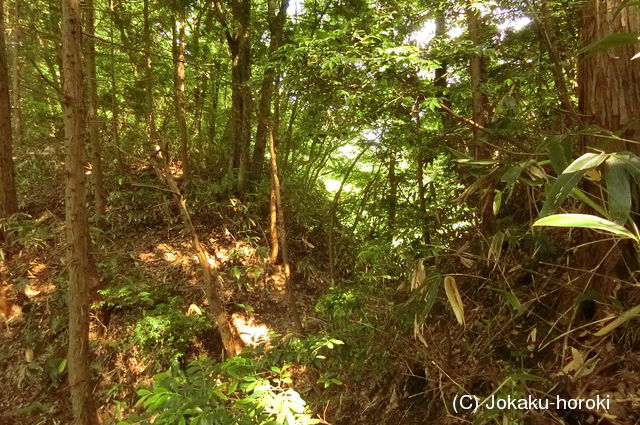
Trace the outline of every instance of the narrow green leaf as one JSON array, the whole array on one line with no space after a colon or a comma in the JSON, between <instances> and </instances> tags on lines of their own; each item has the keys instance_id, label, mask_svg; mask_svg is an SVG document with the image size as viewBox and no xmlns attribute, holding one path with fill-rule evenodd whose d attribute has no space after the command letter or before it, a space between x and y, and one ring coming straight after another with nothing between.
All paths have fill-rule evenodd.
<instances>
[{"instance_id":1,"label":"narrow green leaf","mask_svg":"<svg viewBox=\"0 0 640 425\"><path fill-rule=\"evenodd\" d=\"M502 175L501 180L502 182L506 183L506 187L508 188L514 184L520 176L524 168L524 164L518 164L511 167Z\"/></svg>"},{"instance_id":2,"label":"narrow green leaf","mask_svg":"<svg viewBox=\"0 0 640 425\"><path fill-rule=\"evenodd\" d=\"M598 166L606 159L607 155L604 153L586 153L581 156L572 162L563 172L563 174L568 174L573 173L579 171L585 171L594 168Z\"/></svg>"},{"instance_id":3,"label":"narrow green leaf","mask_svg":"<svg viewBox=\"0 0 640 425\"><path fill-rule=\"evenodd\" d=\"M626 311L610 323L598 331L594 335L598 337L604 336L608 334L621 325L634 318L640 315L640 304Z\"/></svg>"},{"instance_id":4,"label":"narrow green leaf","mask_svg":"<svg viewBox=\"0 0 640 425\"><path fill-rule=\"evenodd\" d=\"M595 202L586 194L578 188L573 188L570 194L591 208L596 212L602 216L609 216L606 210Z\"/></svg>"},{"instance_id":5,"label":"narrow green leaf","mask_svg":"<svg viewBox=\"0 0 640 425\"><path fill-rule=\"evenodd\" d=\"M504 290L506 291L502 291L502 294L505 299L509 304L516 312L520 313L524 310L522 304L517 297L513 292L509 290L510 291Z\"/></svg>"},{"instance_id":6,"label":"narrow green leaf","mask_svg":"<svg viewBox=\"0 0 640 425\"><path fill-rule=\"evenodd\" d=\"M559 175L569 164L570 159L572 156L572 144L570 138L564 134L556 135L551 137L547 144L547 150L549 154L549 159L554 170Z\"/></svg>"},{"instance_id":7,"label":"narrow green leaf","mask_svg":"<svg viewBox=\"0 0 640 425\"><path fill-rule=\"evenodd\" d=\"M587 170L594 168L601 164L608 156L603 153L586 153L578 158L569 165L558 177L551 186L540 214L541 217L547 216L560 207L584 175Z\"/></svg>"},{"instance_id":8,"label":"narrow green leaf","mask_svg":"<svg viewBox=\"0 0 640 425\"><path fill-rule=\"evenodd\" d=\"M622 226L600 217L584 214L558 214L542 218L533 223L533 226L571 227L588 228L593 229L602 230L628 238L639 241L638 237Z\"/></svg>"},{"instance_id":9,"label":"narrow green leaf","mask_svg":"<svg viewBox=\"0 0 640 425\"><path fill-rule=\"evenodd\" d=\"M606 188L608 196L608 201L609 217L618 224L624 225L630 216L632 199L631 199L630 178L626 171L622 161L615 157L611 157L606 161L605 174Z\"/></svg>"},{"instance_id":10,"label":"narrow green leaf","mask_svg":"<svg viewBox=\"0 0 640 425\"><path fill-rule=\"evenodd\" d=\"M67 365L67 360L66 358L62 360L58 366L57 371L60 374L64 371Z\"/></svg>"},{"instance_id":11,"label":"narrow green leaf","mask_svg":"<svg viewBox=\"0 0 640 425\"><path fill-rule=\"evenodd\" d=\"M543 217L548 215L559 208L576 186L586 171L579 171L571 174L560 174L556 180L554 181L549 190L541 211L539 216Z\"/></svg>"},{"instance_id":12,"label":"narrow green leaf","mask_svg":"<svg viewBox=\"0 0 640 425\"><path fill-rule=\"evenodd\" d=\"M428 316L436 301L440 286L440 283L442 279L441 274L436 271L431 270L426 280L426 291L424 297L424 302L425 320L427 316Z\"/></svg>"},{"instance_id":13,"label":"narrow green leaf","mask_svg":"<svg viewBox=\"0 0 640 425\"><path fill-rule=\"evenodd\" d=\"M581 49L579 53L593 54L597 52L609 49L637 43L639 38L639 33L628 33L616 33L605 36Z\"/></svg>"},{"instance_id":14,"label":"narrow green leaf","mask_svg":"<svg viewBox=\"0 0 640 425\"><path fill-rule=\"evenodd\" d=\"M612 153L611 156L621 161L625 169L629 175L633 177L636 184L640 186L640 157L632 153L628 152L619 152L615 153Z\"/></svg>"},{"instance_id":15,"label":"narrow green leaf","mask_svg":"<svg viewBox=\"0 0 640 425\"><path fill-rule=\"evenodd\" d=\"M495 216L497 216L500 210L502 199L503 192L499 190L496 190L494 199L493 204L493 212Z\"/></svg>"},{"instance_id":16,"label":"narrow green leaf","mask_svg":"<svg viewBox=\"0 0 640 425\"><path fill-rule=\"evenodd\" d=\"M623 0L618 6L614 12L613 14L613 18L616 18L621 11L625 8L640 5L640 1Z\"/></svg>"}]
</instances>

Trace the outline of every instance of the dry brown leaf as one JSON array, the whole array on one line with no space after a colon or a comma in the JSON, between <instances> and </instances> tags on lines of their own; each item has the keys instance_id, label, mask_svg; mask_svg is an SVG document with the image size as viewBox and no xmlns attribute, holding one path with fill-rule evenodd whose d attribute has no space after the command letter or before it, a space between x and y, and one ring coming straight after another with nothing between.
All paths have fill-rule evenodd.
<instances>
[{"instance_id":1,"label":"dry brown leaf","mask_svg":"<svg viewBox=\"0 0 640 425\"><path fill-rule=\"evenodd\" d=\"M451 276L445 276L444 281L444 287L446 295L451 306L454 312L456 318L459 324L464 325L465 322L464 317L464 308L460 294L458 290L456 280Z\"/></svg>"}]
</instances>

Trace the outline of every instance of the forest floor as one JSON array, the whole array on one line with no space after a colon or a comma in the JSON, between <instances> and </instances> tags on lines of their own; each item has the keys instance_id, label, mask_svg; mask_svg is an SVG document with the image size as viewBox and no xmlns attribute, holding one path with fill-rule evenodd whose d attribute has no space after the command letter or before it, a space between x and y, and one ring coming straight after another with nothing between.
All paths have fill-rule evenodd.
<instances>
[{"instance_id":1,"label":"forest floor","mask_svg":"<svg viewBox=\"0 0 640 425\"><path fill-rule=\"evenodd\" d=\"M44 208L39 216L24 216L16 226L19 234L1 264L0 274L17 283L14 290L6 294L10 309L8 325L0 334L1 381L5 390L0 393L0 424L65 423L69 422L68 391L65 380L66 333L64 292L58 289L65 280L64 255L64 214L60 209L53 211L40 204ZM186 315L205 313L206 300L202 289L197 260L188 240L182 233L180 222L153 228L131 225L118 236L98 234L100 253L96 254L102 288L117 287L121 294L106 294L111 302L119 298L123 305L105 305L105 296L97 294L92 311L91 338L97 372L96 393L105 396L101 417L113 417L114 401L135 405L137 388L147 383L152 375L166 368L166 358L156 357L159 349L142 351L130 344L125 351L119 341L126 341L143 311L134 308L143 297L157 298L152 303L180 299L176 308ZM255 240L237 237L223 224L214 226L199 226L197 230L208 252L214 253L218 262L219 287L226 309L246 346L268 342L272 334L286 335L291 332L292 324L287 306L283 267L268 265L267 247L256 245ZM311 277L300 283L297 298L303 320L311 333L322 325L313 316L314 304L328 286L321 278ZM222 347L211 331L187 341L181 361L186 362L203 354L221 355ZM166 205L156 205L162 213L172 213Z\"/></svg>"},{"instance_id":2,"label":"forest floor","mask_svg":"<svg viewBox=\"0 0 640 425\"><path fill-rule=\"evenodd\" d=\"M640 423L640 330L636 324L605 338L593 336L594 322L557 313L555 302L567 276L561 265L567 253L556 255L556 262L539 261L533 269L522 266L530 254L525 247L505 248L498 264L465 241L458 241L458 249L440 259L443 270L453 270L464 297L466 326L458 326L443 295L425 313L422 309L428 296L420 291L412 294L395 289L405 276L390 281L378 280L356 286L344 284L339 292L330 286L322 242L294 229L289 234L294 262L298 304L308 335L336 336L346 343L336 358L326 360L331 372L323 375L322 368L293 362L293 385L324 424L382 424L467 423L475 418L468 413L459 417L452 412L451 400L462 391L472 394L577 398L613 396L617 403L607 412L558 409L546 411L486 411L475 419L481 423L605 423L631 425ZM194 318L207 311L197 263L172 202L157 192L124 185L118 198L112 199L108 230L93 229L94 255L101 281L92 310L91 334L96 397L101 418L110 425L135 410L136 390L151 384L153 376L175 363L182 365L203 355L219 358L222 350L214 331ZM39 184L27 201L23 214L12 221L13 241L3 252L0 275L13 286L7 295L10 308L8 327L0 332L0 425L69 424L69 391L66 381L66 271L64 265L64 214L60 190ZM283 270L268 263L268 250L263 211L254 211L232 198L205 207L194 198L196 229L210 254L218 260L219 287L225 307L248 347L296 338L286 302Z\"/></svg>"}]
</instances>

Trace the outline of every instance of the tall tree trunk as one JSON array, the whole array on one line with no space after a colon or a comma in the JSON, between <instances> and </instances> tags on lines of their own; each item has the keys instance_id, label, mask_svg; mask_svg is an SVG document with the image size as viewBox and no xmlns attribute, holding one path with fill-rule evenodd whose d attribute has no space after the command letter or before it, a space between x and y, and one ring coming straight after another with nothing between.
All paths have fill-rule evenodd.
<instances>
[{"instance_id":1,"label":"tall tree trunk","mask_svg":"<svg viewBox=\"0 0 640 425\"><path fill-rule=\"evenodd\" d=\"M211 82L212 85L210 97L211 95L210 103L208 108L207 120L208 124L207 131L207 136L210 142L216 141L217 135L217 131L218 109L220 94L220 84L219 80L220 76L220 69L216 65L215 70L216 79Z\"/></svg>"},{"instance_id":2,"label":"tall tree trunk","mask_svg":"<svg viewBox=\"0 0 640 425\"><path fill-rule=\"evenodd\" d=\"M160 146L156 127L154 109L152 59L151 51L152 43L152 37L149 13L149 0L144 0L143 7L144 35L144 65L145 73L144 77L145 97L145 107L147 135L148 140L151 146L160 148L164 153L163 157L166 162L169 159L168 146Z\"/></svg>"},{"instance_id":3,"label":"tall tree trunk","mask_svg":"<svg viewBox=\"0 0 640 425\"><path fill-rule=\"evenodd\" d=\"M396 174L397 152L392 148L389 153L388 181L389 185L389 193L387 199L387 216L388 222L389 240L392 241L394 232L396 228L396 218L397 200L398 178Z\"/></svg>"},{"instance_id":4,"label":"tall tree trunk","mask_svg":"<svg viewBox=\"0 0 640 425\"><path fill-rule=\"evenodd\" d=\"M230 135L233 147L232 167L238 170L237 192L243 195L248 178L249 153L251 140L251 120L252 102L249 82L251 74L250 50L251 32L251 0L230 0L230 12L234 22L229 23L226 18L227 14L226 8L220 0L213 0L217 18L225 30L225 34L231 56L232 72L232 96L231 129Z\"/></svg>"},{"instance_id":5,"label":"tall tree trunk","mask_svg":"<svg viewBox=\"0 0 640 425\"><path fill-rule=\"evenodd\" d=\"M237 104L239 108L236 112L237 116L231 137L236 137L239 144L238 177L237 190L240 195L244 193L248 177L249 154L251 139L251 115L252 107L251 90L249 84L251 75L250 50L250 38L251 34L250 23L251 0L240 0L235 2L235 15L239 24L239 29L236 37L237 43L236 56L233 60L232 66L235 72L236 78L233 84L239 97Z\"/></svg>"},{"instance_id":6,"label":"tall tree trunk","mask_svg":"<svg viewBox=\"0 0 640 425\"><path fill-rule=\"evenodd\" d=\"M485 126L485 111L486 97L481 88L483 72L483 59L480 51L481 47L480 34L480 18L479 13L470 3L466 9L466 13L469 39L473 50L470 55L470 73L472 97L472 118L475 123L483 127ZM474 157L478 159L486 157L485 148L481 140L483 133L479 128L475 127L473 129L474 145L473 149Z\"/></svg>"},{"instance_id":7,"label":"tall tree trunk","mask_svg":"<svg viewBox=\"0 0 640 425\"><path fill-rule=\"evenodd\" d=\"M422 239L425 244L431 244L430 235L428 231L427 206L426 197L426 192L424 182L424 158L422 153L418 153L418 156L416 160L416 176L418 183L418 203L422 233Z\"/></svg>"},{"instance_id":8,"label":"tall tree trunk","mask_svg":"<svg viewBox=\"0 0 640 425\"><path fill-rule=\"evenodd\" d=\"M447 88L447 61L441 60L438 67L435 70L434 77L435 97L439 100L441 104L448 108L451 108L451 103L448 96L445 92ZM442 43L443 39L446 35L446 22L445 11L440 10L436 12L437 14L435 20L435 39ZM440 112L441 120L445 132L449 131L452 124L450 116L445 111Z\"/></svg>"},{"instance_id":9,"label":"tall tree trunk","mask_svg":"<svg viewBox=\"0 0 640 425\"><path fill-rule=\"evenodd\" d=\"M277 158L277 134L272 124L269 129L271 165L271 174L272 192L275 197L277 215L279 242L284 270L290 312L295 328L298 333L302 334L304 331L296 303L295 284L291 273L286 232L281 190Z\"/></svg>"},{"instance_id":10,"label":"tall tree trunk","mask_svg":"<svg viewBox=\"0 0 640 425\"><path fill-rule=\"evenodd\" d=\"M122 154L122 147L120 141L120 134L119 130L120 114L119 105L117 95L116 70L116 59L114 46L112 44L110 51L110 84L111 106L112 117L111 118L111 128L112 136L111 140L115 147L114 151L116 152L118 163L120 170L125 170L125 160ZM114 0L109 0L109 10L111 14L112 20L110 28L110 35L112 42L114 38L114 26L116 26L117 22Z\"/></svg>"},{"instance_id":11,"label":"tall tree trunk","mask_svg":"<svg viewBox=\"0 0 640 425\"><path fill-rule=\"evenodd\" d=\"M7 21L10 25L9 44L9 73L11 88L10 94L11 98L12 114L12 135L14 142L19 144L22 139L22 118L20 76L21 67L19 50L20 50L21 31L20 24L20 5L22 0L13 0L13 6L10 10Z\"/></svg>"},{"instance_id":12,"label":"tall tree trunk","mask_svg":"<svg viewBox=\"0 0 640 425\"><path fill-rule=\"evenodd\" d=\"M484 72L485 74L483 57L481 52L482 46L480 31L481 22L479 12L473 6L470 1L466 8L466 13L469 37L473 50L470 56L470 73L472 97L472 119L475 124L473 128L473 135L474 139L473 154L474 158L479 159L487 158L488 153L483 139L485 136L481 129L486 127L486 111L487 97L482 88ZM496 220L492 206L495 193L492 184L489 187L484 189L479 201L479 214L482 230L486 235L490 235L494 233L496 224Z\"/></svg>"},{"instance_id":13,"label":"tall tree trunk","mask_svg":"<svg viewBox=\"0 0 640 425\"><path fill-rule=\"evenodd\" d=\"M86 182L84 166L85 155L84 151L86 116L83 106L82 35L80 0L62 0L63 89L63 104L65 137L67 145L66 168L66 192L65 197L67 241L67 259L69 271L68 307L69 317L68 374L74 425L93 425L99 423L93 401L89 362L89 307L90 299L89 284L88 229L88 215L86 205Z\"/></svg>"},{"instance_id":14,"label":"tall tree trunk","mask_svg":"<svg viewBox=\"0 0 640 425\"><path fill-rule=\"evenodd\" d=\"M540 7L538 22L538 29L540 38L548 54L551 61L551 70L555 87L557 88L560 106L562 110L562 115L563 121L562 126L566 128L570 128L578 124L580 120L572 102L566 80L565 74L561 62L561 57L556 45L556 40L553 21L547 0L541 0L539 5Z\"/></svg>"},{"instance_id":15,"label":"tall tree trunk","mask_svg":"<svg viewBox=\"0 0 640 425\"><path fill-rule=\"evenodd\" d=\"M275 65L273 64L266 69L261 85L257 119L257 128L251 167L253 179L258 180L261 178L265 154L265 147L267 130L267 126L271 113L272 96L276 74ZM288 4L288 0L282 0L279 8L276 8L276 0L268 0L268 8L270 33L270 41L268 51L268 56L272 59L275 52L282 44L283 30Z\"/></svg>"},{"instance_id":16,"label":"tall tree trunk","mask_svg":"<svg viewBox=\"0 0 640 425\"><path fill-rule=\"evenodd\" d=\"M184 11L180 11L178 16L175 20L173 41L174 77L174 94L175 100L176 118L180 143L179 148L179 158L182 165L183 175L183 181L187 182L189 175L188 148L188 136L186 120L185 76L185 22Z\"/></svg>"},{"instance_id":17,"label":"tall tree trunk","mask_svg":"<svg viewBox=\"0 0 640 425\"><path fill-rule=\"evenodd\" d=\"M200 137L202 130L202 124L204 107L209 85L210 73L208 72L202 72L199 83L195 90L193 106L194 109L193 114L193 125L194 129L193 134L193 139L196 140Z\"/></svg>"},{"instance_id":18,"label":"tall tree trunk","mask_svg":"<svg viewBox=\"0 0 640 425\"><path fill-rule=\"evenodd\" d=\"M636 43L597 51L587 51L580 56L578 62L578 81L579 111L584 124L597 126L607 131L616 132L619 136L636 141L632 143L621 140L613 140L590 136L583 136L580 141L579 151L584 152L588 146L610 152L627 150L640 155L640 149L637 143L640 139L640 61L631 59L640 49L640 43ZM584 232L579 238L572 265L576 275L571 278L573 285L562 292L558 298L562 304L571 305L575 303L576 293L591 291L605 297L613 292L617 279L627 280L629 270L637 269L637 255L630 254L636 250L624 242L606 239L594 244L594 235ZM580 24L581 42L583 48L612 34L637 32L640 27L640 6L636 3L623 0L589 0L584 2ZM638 288L629 287L622 289L616 298L620 300L638 299ZM602 189L585 181L585 188L600 198ZM638 199L639 186L632 184L633 198ZM637 204L632 206L632 213L637 217L640 209ZM602 317L603 310L597 308L595 313ZM627 291L632 292L628 298L622 294Z\"/></svg>"},{"instance_id":19,"label":"tall tree trunk","mask_svg":"<svg viewBox=\"0 0 640 425\"><path fill-rule=\"evenodd\" d=\"M335 246L334 229L336 220L336 216L341 193L348 178L358 162L360 157L369 149L365 148L356 156L348 168L334 197L330 207L329 216L328 241L328 249L329 265L330 279L332 286L335 282Z\"/></svg>"},{"instance_id":20,"label":"tall tree trunk","mask_svg":"<svg viewBox=\"0 0 640 425\"><path fill-rule=\"evenodd\" d=\"M17 200L14 176L14 169L12 147L13 144L11 126L11 109L9 91L9 78L7 68L7 62L5 40L4 15L4 1L0 0L0 218L5 218L17 211Z\"/></svg>"},{"instance_id":21,"label":"tall tree trunk","mask_svg":"<svg viewBox=\"0 0 640 425\"><path fill-rule=\"evenodd\" d=\"M586 124L596 125L606 130L618 132L621 137L640 141L640 60L630 60L640 49L640 42L594 52L587 52L578 59L579 108ZM582 8L581 37L582 46L586 46L611 34L637 32L640 27L640 7L637 3L620 0L588 0ZM640 150L640 144L619 141L611 142L605 147L601 141L585 140L589 144L593 143L610 151L628 150L638 154Z\"/></svg>"},{"instance_id":22,"label":"tall tree trunk","mask_svg":"<svg viewBox=\"0 0 640 425\"><path fill-rule=\"evenodd\" d=\"M86 80L86 104L89 150L92 169L91 172L93 186L94 212L96 224L103 221L105 210L105 201L106 197L104 191L101 151L101 141L99 140L98 121L96 63L95 43L93 37L95 33L94 22L94 0L85 0L84 5L84 14L85 32L87 36L84 41L84 61Z\"/></svg>"}]
</instances>

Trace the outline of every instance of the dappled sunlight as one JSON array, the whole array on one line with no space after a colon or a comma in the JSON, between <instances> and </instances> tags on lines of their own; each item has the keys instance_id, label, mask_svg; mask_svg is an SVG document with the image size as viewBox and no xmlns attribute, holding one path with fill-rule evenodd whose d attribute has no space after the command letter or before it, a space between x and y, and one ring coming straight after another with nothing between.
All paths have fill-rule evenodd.
<instances>
[{"instance_id":1,"label":"dappled sunlight","mask_svg":"<svg viewBox=\"0 0 640 425\"><path fill-rule=\"evenodd\" d=\"M271 287L275 292L284 293L286 290L286 278L284 270L282 266L278 265L268 279Z\"/></svg>"},{"instance_id":2,"label":"dappled sunlight","mask_svg":"<svg viewBox=\"0 0 640 425\"><path fill-rule=\"evenodd\" d=\"M53 272L45 263L36 262L27 272L28 283L24 288L23 292L29 299L40 295L51 295L56 291L57 287L51 280Z\"/></svg>"},{"instance_id":3,"label":"dappled sunlight","mask_svg":"<svg viewBox=\"0 0 640 425\"><path fill-rule=\"evenodd\" d=\"M239 313L234 313L231 317L232 324L237 330L240 337L246 346L254 347L260 344L267 344L271 341L269 335L270 329L265 324L261 324L251 315Z\"/></svg>"},{"instance_id":4,"label":"dappled sunlight","mask_svg":"<svg viewBox=\"0 0 640 425\"><path fill-rule=\"evenodd\" d=\"M176 246L162 242L154 245L152 250L139 253L137 257L141 262L148 264L158 262L165 262L174 265L186 265L191 263L191 255L188 248L182 244Z\"/></svg>"}]
</instances>

